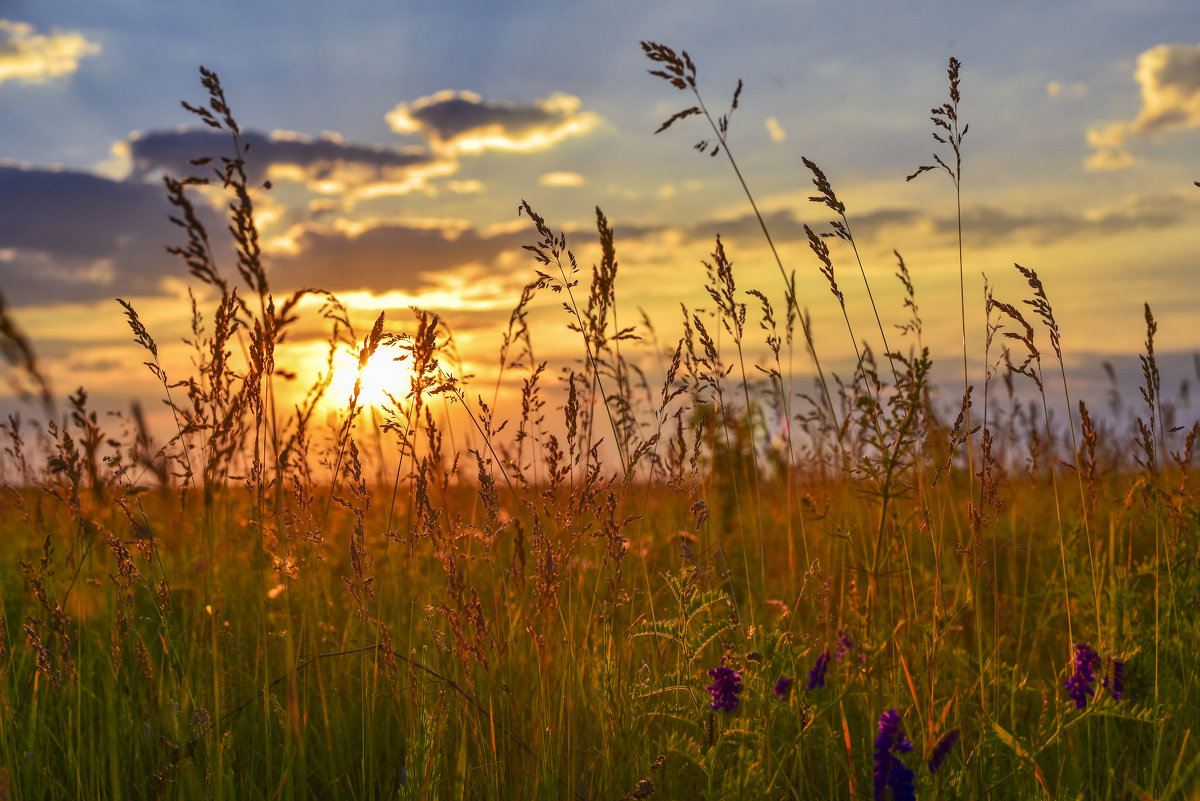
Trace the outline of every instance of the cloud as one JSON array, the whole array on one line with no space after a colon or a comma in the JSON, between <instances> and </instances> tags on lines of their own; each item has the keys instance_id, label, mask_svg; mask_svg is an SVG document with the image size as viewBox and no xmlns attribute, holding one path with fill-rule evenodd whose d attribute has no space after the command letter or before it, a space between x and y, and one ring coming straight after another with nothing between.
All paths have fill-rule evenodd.
<instances>
[{"instance_id":1,"label":"cloud","mask_svg":"<svg viewBox=\"0 0 1200 801\"><path fill-rule=\"evenodd\" d=\"M785 141L787 135L785 130L776 118L772 116L765 119L765 127L770 138L774 142L779 143Z\"/></svg>"},{"instance_id":2,"label":"cloud","mask_svg":"<svg viewBox=\"0 0 1200 801\"><path fill-rule=\"evenodd\" d=\"M27 168L7 165L0 167L0 247L37 250L68 256L92 256L110 254L130 232L129 221L157 213L165 224L168 207L162 188L115 181L79 171Z\"/></svg>"},{"instance_id":3,"label":"cloud","mask_svg":"<svg viewBox=\"0 0 1200 801\"><path fill-rule=\"evenodd\" d=\"M538 178L539 185L553 187L579 187L585 185L585 180L582 175L572 172L559 171L544 174Z\"/></svg>"},{"instance_id":4,"label":"cloud","mask_svg":"<svg viewBox=\"0 0 1200 801\"><path fill-rule=\"evenodd\" d=\"M737 240L747 244L757 245L764 242L761 223L751 212L731 219L705 221L691 226L684 232L689 239L711 239L714 234L720 234L723 239ZM923 214L915 209L884 208L857 215L852 215L850 221L855 238L863 240L878 239L884 228L912 224L922 219ZM814 216L806 220L790 210L780 210L764 213L763 219L775 243L807 242L808 238L803 226L806 221L816 230L826 230L825 226L819 223L819 211L813 208Z\"/></svg>"},{"instance_id":5,"label":"cloud","mask_svg":"<svg viewBox=\"0 0 1200 801\"><path fill-rule=\"evenodd\" d=\"M253 185L269 179L297 181L313 194L342 196L348 199L404 194L424 187L431 178L453 174L457 169L457 164L422 148L397 149L344 143L336 134L324 134L318 138L278 130L269 135L245 130L240 138L250 148L245 157L249 180ZM231 140L228 135L204 130L183 130L132 135L124 144L130 163L129 178L142 182L163 173L172 175L211 174L211 167L198 168L189 164L193 158L231 156Z\"/></svg>"},{"instance_id":6,"label":"cloud","mask_svg":"<svg viewBox=\"0 0 1200 801\"><path fill-rule=\"evenodd\" d=\"M176 230L168 221L170 207L160 186L116 181L84 172L27 168L3 164L0 168L0 248L8 258L4 267L4 290L16 304L91 300L113 296L115 286L130 294L155 291L161 279L178 264L178 275L185 274L177 259L163 252L163 243L177 240Z\"/></svg>"},{"instance_id":7,"label":"cloud","mask_svg":"<svg viewBox=\"0 0 1200 801\"><path fill-rule=\"evenodd\" d=\"M531 239L525 229L487 234L465 225L377 223L368 225L318 225L312 223L299 226L289 236L294 244L293 252L271 259L271 282L283 290L314 285L335 293L360 290L378 293L391 291L416 292L439 285L439 276L469 265L493 267L504 253L517 250Z\"/></svg>"},{"instance_id":8,"label":"cloud","mask_svg":"<svg viewBox=\"0 0 1200 801\"><path fill-rule=\"evenodd\" d=\"M31 24L0 19L0 83L9 80L35 84L43 83L53 78L75 72L81 58L100 52L100 44L89 41L78 32L52 30L49 35L35 33Z\"/></svg>"},{"instance_id":9,"label":"cloud","mask_svg":"<svg viewBox=\"0 0 1200 801\"><path fill-rule=\"evenodd\" d=\"M445 90L409 103L400 103L384 117L397 133L422 135L436 151L449 154L477 154L489 149L516 152L534 152L549 149L568 137L586 134L599 126L600 118L595 113L580 111L581 101L576 97L559 93L527 105L485 101L476 93Z\"/></svg>"},{"instance_id":10,"label":"cloud","mask_svg":"<svg viewBox=\"0 0 1200 801\"><path fill-rule=\"evenodd\" d=\"M980 206L964 211L963 225L965 242L979 247L989 247L1018 239L1041 245L1081 236L1102 236L1128 232L1138 229L1155 229L1169 226L1181 220L1180 212L1158 208L1134 208L1103 211L1087 214L1070 214L1054 212L1015 214L997 208ZM957 222L949 218L938 219L935 227L938 233L948 238L957 232Z\"/></svg>"},{"instance_id":11,"label":"cloud","mask_svg":"<svg viewBox=\"0 0 1200 801\"><path fill-rule=\"evenodd\" d=\"M92 302L114 298L170 294L173 285L186 278L186 266L176 257L164 252L164 244L181 244L181 232L167 220L172 211L161 185L131 176L121 181L84 172L0 165L0 281L13 306ZM285 234L264 237L263 245L273 288L280 292L313 285L337 292L363 290L374 292L439 290L467 267L480 271L462 291L481 293L497 279L507 283L511 265L531 238L526 226L485 233L462 221L427 220L318 223L311 220L290 225ZM201 206L196 209L212 233L216 262L232 271L232 254L220 210ZM266 201L259 209L282 214ZM262 200L275 200L270 192Z\"/></svg>"},{"instance_id":12,"label":"cloud","mask_svg":"<svg viewBox=\"0 0 1200 801\"><path fill-rule=\"evenodd\" d=\"M1200 128L1200 46L1172 45L1160 45L1139 55L1135 76L1141 87L1142 107L1130 126L1131 133L1140 135L1157 133L1179 128Z\"/></svg>"},{"instance_id":13,"label":"cloud","mask_svg":"<svg viewBox=\"0 0 1200 801\"><path fill-rule=\"evenodd\" d=\"M502 252L517 251L527 234L481 233L453 221L409 221L403 225L378 220L322 226L317 223L345 213L355 200L407 192L424 186L433 176L452 175L459 166L452 157L423 148L385 148L346 143L333 133L310 137L292 133L244 131L247 175L251 188L269 180L279 184L270 192L256 192L256 211L264 248L281 290L312 284L337 289L381 289L426 286L437 272L472 264L492 265ZM0 163L0 275L7 295L15 305L97 301L118 295L154 295L170 291L169 281L187 278L186 267L179 259L164 252L164 244L181 245L181 232L168 221L172 211L159 178L164 173L183 175L212 173L213 167L188 164L197 157L232 155L231 139L219 132L186 129L133 135L116 144L116 158L103 174ZM212 233L218 265L231 265L231 246L225 233L224 203L196 203L197 212ZM447 188L459 194L483 191L480 181L462 180Z\"/></svg>"},{"instance_id":14,"label":"cloud","mask_svg":"<svg viewBox=\"0 0 1200 801\"><path fill-rule=\"evenodd\" d=\"M1140 161L1127 150L1119 147L1108 149L1101 149L1088 156L1084 163L1085 167L1088 171L1104 171L1121 169L1131 166Z\"/></svg>"},{"instance_id":15,"label":"cloud","mask_svg":"<svg viewBox=\"0 0 1200 801\"><path fill-rule=\"evenodd\" d=\"M988 206L974 206L963 209L963 235L968 245L984 248L1019 241L1042 245L1082 236L1095 237L1127 233L1136 230L1155 230L1179 224L1191 213L1187 194L1133 197L1119 207L1070 213L1037 209L1015 212ZM956 239L958 226L956 217L931 217L923 210L913 207L886 207L850 216L851 229L858 243L886 243L897 230L915 231L928 239L930 245L948 245ZM748 247L763 244L761 227L753 213L736 217L695 223L682 231L689 241L711 240L714 234ZM807 237L802 224L806 221L818 232L829 231L820 210L813 208L813 216L806 220L789 209L764 213L764 220L775 244L806 242ZM634 227L628 233L634 236L652 234L656 229Z\"/></svg>"},{"instance_id":16,"label":"cloud","mask_svg":"<svg viewBox=\"0 0 1200 801\"><path fill-rule=\"evenodd\" d=\"M1125 147L1131 138L1180 130L1200 128L1200 45L1161 44L1139 54L1133 77L1140 86L1141 108L1132 120L1098 124L1087 131L1088 144L1097 150L1084 163L1089 170L1114 169L1134 164L1136 160Z\"/></svg>"}]
</instances>

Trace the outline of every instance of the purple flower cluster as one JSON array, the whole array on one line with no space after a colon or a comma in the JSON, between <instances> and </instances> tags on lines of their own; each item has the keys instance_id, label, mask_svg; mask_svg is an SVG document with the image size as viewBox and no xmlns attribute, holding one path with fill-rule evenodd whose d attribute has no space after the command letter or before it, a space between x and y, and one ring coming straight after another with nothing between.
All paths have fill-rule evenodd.
<instances>
[{"instance_id":1,"label":"purple flower cluster","mask_svg":"<svg viewBox=\"0 0 1200 801\"><path fill-rule=\"evenodd\" d=\"M824 650L818 657L814 666L810 671L808 675L808 681L806 687L807 691L824 688L825 684L825 678L830 658L829 650Z\"/></svg>"},{"instance_id":2,"label":"purple flower cluster","mask_svg":"<svg viewBox=\"0 0 1200 801\"><path fill-rule=\"evenodd\" d=\"M942 735L935 745L932 752L928 763L928 767L931 774L936 773L960 737L960 729L954 728Z\"/></svg>"},{"instance_id":3,"label":"purple flower cluster","mask_svg":"<svg viewBox=\"0 0 1200 801\"><path fill-rule=\"evenodd\" d=\"M712 695L711 710L716 711L734 712L739 704L739 696L743 688L741 674L726 666L727 655L722 657L721 666L706 671L713 680L713 683L706 688Z\"/></svg>"},{"instance_id":4,"label":"purple flower cluster","mask_svg":"<svg viewBox=\"0 0 1200 801\"><path fill-rule=\"evenodd\" d=\"M775 684L773 688L773 693L782 701L787 701L790 696L791 689L795 682L794 678L780 677Z\"/></svg>"},{"instance_id":5,"label":"purple flower cluster","mask_svg":"<svg viewBox=\"0 0 1200 801\"><path fill-rule=\"evenodd\" d=\"M910 752L913 748L903 729L900 717L894 708L880 715L878 726L879 733L874 743L874 798L878 801L885 801L887 790L891 790L893 801L915 801L915 793L913 784L914 774L893 752Z\"/></svg>"},{"instance_id":6,"label":"purple flower cluster","mask_svg":"<svg viewBox=\"0 0 1200 801\"><path fill-rule=\"evenodd\" d=\"M1102 662L1099 656L1091 646L1085 643L1075 643L1072 675L1065 680L1064 684L1077 709L1085 709L1089 699L1095 697L1096 671L1101 668ZM1123 693L1124 662L1110 657L1111 671L1101 679L1102 686L1114 700L1121 701Z\"/></svg>"},{"instance_id":7,"label":"purple flower cluster","mask_svg":"<svg viewBox=\"0 0 1200 801\"><path fill-rule=\"evenodd\" d=\"M1094 671L1101 666L1100 658L1091 646L1085 643L1076 643L1074 647L1075 653L1072 675L1064 681L1065 686L1077 709L1085 709L1089 698L1094 696L1094 685L1096 681Z\"/></svg>"}]
</instances>

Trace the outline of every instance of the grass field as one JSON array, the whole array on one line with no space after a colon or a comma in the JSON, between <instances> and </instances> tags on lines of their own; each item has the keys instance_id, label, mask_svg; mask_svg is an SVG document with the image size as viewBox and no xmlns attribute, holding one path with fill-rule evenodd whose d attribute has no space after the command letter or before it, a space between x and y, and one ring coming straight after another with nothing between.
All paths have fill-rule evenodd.
<instances>
[{"instance_id":1,"label":"grass field","mask_svg":"<svg viewBox=\"0 0 1200 801\"><path fill-rule=\"evenodd\" d=\"M1144 383L1128 417L1109 414L1070 394L1052 297L1034 272L1020 266L1024 298L961 297L963 384L933 388L914 278L897 262L907 302L864 331L846 325L858 369L838 379L821 361L805 307L871 291L854 256L853 218L817 164L804 160L824 229L807 234L831 295L803 300L782 260L779 286L741 287L719 237L706 264L710 307L685 313L682 339L660 347L661 371L646 375L629 356L654 330L617 321L617 247L604 214L596 210L603 259L590 273L577 267L565 237L528 204L530 280L498 342L497 365L520 399L464 381L445 325L431 312L357 332L336 297L324 298L330 349L351 348L363 374L377 353L402 352L411 378L385 405L367 407L365 381L333 400L327 371L298 404L284 399L276 348L295 326L302 294L274 297L259 243L239 130L216 75L204 71L205 102L189 107L201 122L229 133L235 155L195 154L209 182L167 180L181 239L173 249L212 304L192 308L195 372L168 376L134 305L122 302L142 360L160 382L175 425L169 443L156 445L138 415L104 417L78 392L64 415L5 422L0 512L0 799L76 798L747 799L773 798L1196 799L1200 790L1200 581L1195 408L1161 391L1152 308L1145 306ZM650 66L685 99L666 126L697 126L742 180L724 116L709 115L686 54L646 42ZM959 63L950 60L948 98L933 114L936 158L912 176L957 194L970 141L958 117ZM198 191L227 193L236 265L219 265L194 201ZM0 306L10 375L37 394L40 378L35 348ZM535 359L538 334L577 341L577 360L551 366ZM525 324L534 304L564 305L562 326L546 335ZM967 354L967 329L986 332L984 354ZM972 376L968 356L988 366Z\"/></svg>"}]
</instances>

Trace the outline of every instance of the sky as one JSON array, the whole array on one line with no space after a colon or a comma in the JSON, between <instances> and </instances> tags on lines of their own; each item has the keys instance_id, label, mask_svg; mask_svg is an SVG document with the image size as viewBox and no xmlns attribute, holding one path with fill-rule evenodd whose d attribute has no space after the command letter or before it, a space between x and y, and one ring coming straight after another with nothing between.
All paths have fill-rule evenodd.
<instances>
[{"instance_id":1,"label":"sky","mask_svg":"<svg viewBox=\"0 0 1200 801\"><path fill-rule=\"evenodd\" d=\"M727 140L812 318L821 357L845 374L854 368L852 343L802 226L828 231L829 209L815 203L804 156L821 166L845 207L884 326L897 348L906 314L894 250L909 266L939 382L962 381L955 189L945 172L904 178L947 150L932 140L929 109L946 101L948 57L962 61L964 275L972 372L983 374L983 274L998 298L1013 304L1030 296L1013 263L1038 271L1059 323L1069 376L1099 404L1106 359L1133 388L1146 329L1143 303L1153 307L1165 390L1195 376L1200 290L1196 269L1200 225L1200 7L1192 0L1065 0L1055 3L754 0L738 5L690 0L582 2L242 2L166 3L148 0L5 2L0 12L0 290L59 394L84 385L98 407L122 408L158 392L114 298L130 301L159 344L169 375L188 372L188 289L207 297L164 246L182 244L160 179L193 170L188 159L228 154L228 140L205 129L179 102L204 103L199 66L216 71L243 134L264 252L277 296L311 285L337 294L364 328L382 309L394 331L410 329L412 304L444 315L476 380L493 381L501 328L537 265L523 248L537 237L517 206L526 199L578 256L583 282L598 257L595 215L600 206L615 231L620 312L631 326L643 309L664 344L680 333L681 306L706 307L704 267L720 234L740 289L761 289L782 309L782 280L729 162L692 149L712 133L694 116L655 135L660 123L695 100L651 75L638 41L650 39L691 54L702 99L714 114L725 113L739 79L744 82ZM557 296L542 295L531 311L538 358L569 359L580 355ZM853 253L835 240L831 253L857 339L873 342L878 333ZM320 369L324 334L314 299L286 354L304 375ZM222 230L218 205L204 209L216 237Z\"/></svg>"}]
</instances>

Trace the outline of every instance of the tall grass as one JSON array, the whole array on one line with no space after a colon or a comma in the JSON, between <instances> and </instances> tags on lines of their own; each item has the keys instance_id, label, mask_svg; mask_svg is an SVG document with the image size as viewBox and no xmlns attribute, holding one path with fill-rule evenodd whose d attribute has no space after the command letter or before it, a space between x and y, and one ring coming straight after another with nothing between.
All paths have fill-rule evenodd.
<instances>
[{"instance_id":1,"label":"tall grass","mask_svg":"<svg viewBox=\"0 0 1200 801\"><path fill-rule=\"evenodd\" d=\"M1200 423L1168 419L1154 343L1157 326L1147 305L1142 418L1096 418L1083 400L1063 430L1052 418L1041 364L1042 338L1020 307L984 290L982 376L970 376L960 228L964 388L960 402L944 406L930 380L934 359L922 338L919 283L896 253L904 301L890 341L842 202L817 163L804 159L832 229L807 228L816 266L843 314L856 359L846 378L822 368L808 308L830 297L801 298L730 147L730 115L709 115L688 53L646 41L653 73L696 99L659 129L697 116L710 126L700 152L723 153L768 242L784 286L746 289L734 278L735 255L719 237L705 262L710 309L684 308L681 338L663 344L649 317L634 326L618 300L619 226L596 209L601 258L588 277L552 223L522 202L532 226L530 278L499 337L495 383L477 387L456 358L453 334L439 315L416 309L408 326L379 314L368 331L355 330L352 310L315 287L276 298L259 241L245 145L216 73L201 70L204 103L184 107L229 139L226 154L196 154L194 174L165 180L183 243L171 246L197 285L189 311L193 374L170 375L133 303L120 304L175 424L166 442L154 443L141 413L102 419L80 389L62 420L10 417L3 426L0 622L0 797L427 798L1193 798L1200 785L1197 682L1198 502L1193 467ZM329 358L296 403L284 402L292 367L275 361L310 295L319 298ZM850 245L877 323L867 338L854 328L828 239ZM16 381L49 399L32 344L0 303L0 344ZM549 366L527 314L552 296L562 304L559 335L579 343L576 360ZM954 151L954 163L934 157L960 191L959 61L950 61L951 102L934 112L935 136ZM364 407L362 373L378 358L404 359L410 378L381 409ZM196 192L225 194L235 263L229 273L196 209ZM1018 266L1056 360L1070 407L1060 329L1037 272ZM336 351L356 355L360 378L346 398L329 398ZM812 393L797 385L790 354L797 321L816 377ZM1041 408L1018 401L1013 381L1033 382ZM1064 470L1077 473L1078 501L1058 492ZM758 308L762 341L756 343L747 298ZM766 409L784 424L773 437Z\"/></svg>"}]
</instances>

